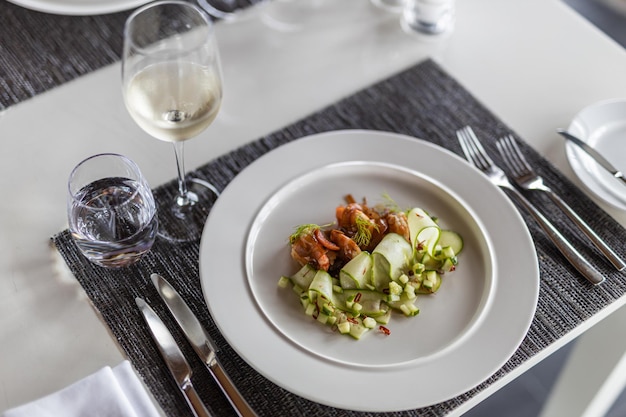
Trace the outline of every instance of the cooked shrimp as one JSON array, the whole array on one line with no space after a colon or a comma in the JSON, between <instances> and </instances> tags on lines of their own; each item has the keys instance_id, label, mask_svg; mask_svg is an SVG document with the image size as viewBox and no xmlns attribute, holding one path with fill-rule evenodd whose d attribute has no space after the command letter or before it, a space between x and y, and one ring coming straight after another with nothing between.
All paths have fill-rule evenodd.
<instances>
[{"instance_id":1,"label":"cooked shrimp","mask_svg":"<svg viewBox=\"0 0 626 417\"><path fill-rule=\"evenodd\" d=\"M339 229L345 232L349 237L354 238L359 246L367 246L370 240L372 235L376 229L376 224L365 212L363 206L357 203L351 203L345 206L341 206L337 207L336 212L337 221Z\"/></svg>"},{"instance_id":2,"label":"cooked shrimp","mask_svg":"<svg viewBox=\"0 0 626 417\"><path fill-rule=\"evenodd\" d=\"M361 251L361 249L354 240L349 237L341 231L337 229L333 229L330 234L331 241L335 243L339 249L339 256L342 260L347 261L357 256Z\"/></svg>"},{"instance_id":3,"label":"cooked shrimp","mask_svg":"<svg viewBox=\"0 0 626 417\"><path fill-rule=\"evenodd\" d=\"M408 224L408 220L404 212L391 212L385 215L385 219L389 229L388 230L389 233L394 233L398 234L402 236L410 243L410 234Z\"/></svg>"},{"instance_id":4,"label":"cooked shrimp","mask_svg":"<svg viewBox=\"0 0 626 417\"><path fill-rule=\"evenodd\" d=\"M369 222L369 217L364 213L363 208L360 204L356 203L352 203L344 206L338 206L336 210L336 216L338 224L338 227L347 231L352 231L356 232L357 228L357 219L361 219Z\"/></svg>"},{"instance_id":5,"label":"cooked shrimp","mask_svg":"<svg viewBox=\"0 0 626 417\"><path fill-rule=\"evenodd\" d=\"M317 269L328 271L330 264L330 260L327 254L327 250L315 237L313 233L304 233L294 239L291 246L291 254L292 258L302 265L309 264Z\"/></svg>"},{"instance_id":6,"label":"cooked shrimp","mask_svg":"<svg viewBox=\"0 0 626 417\"><path fill-rule=\"evenodd\" d=\"M315 238L321 245L330 250L337 251L340 249L337 245L328 239L325 234L321 229L317 228L313 233Z\"/></svg>"}]
</instances>

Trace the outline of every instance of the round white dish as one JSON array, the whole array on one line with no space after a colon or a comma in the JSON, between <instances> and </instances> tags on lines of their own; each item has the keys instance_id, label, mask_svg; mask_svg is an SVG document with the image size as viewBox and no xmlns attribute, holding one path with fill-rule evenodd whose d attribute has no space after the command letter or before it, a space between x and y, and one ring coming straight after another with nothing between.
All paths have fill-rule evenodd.
<instances>
[{"instance_id":1,"label":"round white dish","mask_svg":"<svg viewBox=\"0 0 626 417\"><path fill-rule=\"evenodd\" d=\"M613 99L599 102L589 106L580 111L575 117L568 128L569 132L586 142L599 152L616 168L622 172L626 172L626 99ZM577 146L567 141L566 146L566 154L571 167L584 185L591 193L612 206L622 210L626 210L626 185L614 177Z\"/></svg>"},{"instance_id":2,"label":"round white dish","mask_svg":"<svg viewBox=\"0 0 626 417\"><path fill-rule=\"evenodd\" d=\"M149 2L149 0L7 0L10 2L19 6L33 10L47 13L63 15L96 15L105 14L129 10Z\"/></svg>"},{"instance_id":3,"label":"round white dish","mask_svg":"<svg viewBox=\"0 0 626 417\"><path fill-rule=\"evenodd\" d=\"M518 347L530 326L538 298L539 274L535 248L524 221L507 197L467 162L448 151L425 141L390 133L348 130L318 134L280 147L255 161L231 182L212 209L203 234L200 252L200 273L203 292L213 318L229 344L256 370L283 388L316 402L340 408L365 411L398 411L431 405L451 398L473 388L498 370ZM334 211L347 193L375 204L386 192L402 207L419 206L439 217L441 226L460 232L466 242L456 272L444 275L444 281L437 294L418 298L419 315L410 319L395 313L390 322L391 336L372 331L358 341L338 334L306 317L292 290L277 288L279 276L293 274L299 267L290 259L287 239L296 226L305 223L323 224L334 221Z\"/></svg>"}]
</instances>

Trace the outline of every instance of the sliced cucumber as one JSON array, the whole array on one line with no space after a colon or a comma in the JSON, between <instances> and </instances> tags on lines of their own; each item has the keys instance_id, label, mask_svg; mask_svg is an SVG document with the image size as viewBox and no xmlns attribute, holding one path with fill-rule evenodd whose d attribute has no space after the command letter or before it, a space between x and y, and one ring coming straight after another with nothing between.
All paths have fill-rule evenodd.
<instances>
[{"instance_id":1,"label":"sliced cucumber","mask_svg":"<svg viewBox=\"0 0 626 417\"><path fill-rule=\"evenodd\" d=\"M391 317L392 308L391 310L390 308L384 315L374 317L377 323L382 324L388 324Z\"/></svg>"},{"instance_id":2,"label":"sliced cucumber","mask_svg":"<svg viewBox=\"0 0 626 417\"><path fill-rule=\"evenodd\" d=\"M305 264L300 270L290 277L293 284L303 289L308 289L312 282L317 272L310 264Z\"/></svg>"},{"instance_id":3,"label":"sliced cucumber","mask_svg":"<svg viewBox=\"0 0 626 417\"><path fill-rule=\"evenodd\" d=\"M389 233L381 240L372 253L373 262L372 283L378 291L382 291L389 286L389 282L397 280L406 270L413 251L409 242L403 237L394 233Z\"/></svg>"},{"instance_id":4,"label":"sliced cucumber","mask_svg":"<svg viewBox=\"0 0 626 417\"><path fill-rule=\"evenodd\" d=\"M428 214L422 208L414 208L409 211L407 216L411 242L413 249L418 252L425 252L432 256L433 256L435 248L440 238L440 228Z\"/></svg>"},{"instance_id":5,"label":"sliced cucumber","mask_svg":"<svg viewBox=\"0 0 626 417\"><path fill-rule=\"evenodd\" d=\"M315 275L308 289L309 291L309 299L314 300L320 296L329 301L333 302L334 298L333 283L331 275L327 272L322 270L318 270Z\"/></svg>"},{"instance_id":6,"label":"sliced cucumber","mask_svg":"<svg viewBox=\"0 0 626 417\"><path fill-rule=\"evenodd\" d=\"M439 245L443 248L450 247L454 254L454 255L458 255L462 250L464 246L464 242L461 236L457 232L450 230L441 230L439 241Z\"/></svg>"},{"instance_id":7,"label":"sliced cucumber","mask_svg":"<svg viewBox=\"0 0 626 417\"><path fill-rule=\"evenodd\" d=\"M366 316L377 317L386 314L389 308L384 301L387 296L383 293L377 291L361 290L354 290L346 290L336 299L344 301L338 303L337 307L348 312L352 312L354 304L350 305L350 301L357 303L361 306L359 313Z\"/></svg>"},{"instance_id":8,"label":"sliced cucumber","mask_svg":"<svg viewBox=\"0 0 626 417\"><path fill-rule=\"evenodd\" d=\"M366 288L366 285L371 282L372 266L372 256L367 252L363 251L347 263L340 271L340 284L343 289L361 289Z\"/></svg>"}]
</instances>

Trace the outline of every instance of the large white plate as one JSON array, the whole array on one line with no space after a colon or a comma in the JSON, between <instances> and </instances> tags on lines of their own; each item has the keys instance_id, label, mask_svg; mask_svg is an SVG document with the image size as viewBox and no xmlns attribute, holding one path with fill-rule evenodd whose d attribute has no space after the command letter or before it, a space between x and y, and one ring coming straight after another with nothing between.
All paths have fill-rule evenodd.
<instances>
[{"instance_id":1,"label":"large white plate","mask_svg":"<svg viewBox=\"0 0 626 417\"><path fill-rule=\"evenodd\" d=\"M620 171L626 172L626 99L613 99L599 102L585 108L576 115L569 127L570 132L596 149ZM566 146L566 153L572 169L590 192L611 205L619 209L626 210L626 185L614 177L604 169L588 155L574 144L567 141Z\"/></svg>"},{"instance_id":2,"label":"large white plate","mask_svg":"<svg viewBox=\"0 0 626 417\"><path fill-rule=\"evenodd\" d=\"M523 220L504 194L461 158L428 142L391 133L349 130L319 134L284 145L255 161L231 182L212 209L203 234L200 253L200 274L204 295L212 315L224 337L249 364L273 382L298 395L334 407L365 411L398 411L431 405L455 397L479 384L500 368L519 346L530 325L537 303L539 275L535 248ZM298 270L289 255L287 239L297 225L305 223L323 224L334 221L334 211L347 193L375 204L386 192L402 207L420 206L440 218L441 226L459 231L466 241L456 273L446 275L438 294L418 298L419 315L410 319L396 313L390 322L391 336L372 331L358 341L335 333L304 315L293 291L277 288L278 277Z\"/></svg>"},{"instance_id":3,"label":"large white plate","mask_svg":"<svg viewBox=\"0 0 626 417\"><path fill-rule=\"evenodd\" d=\"M41 12L64 15L97 15L129 10L149 2L151 0L7 0L16 5Z\"/></svg>"}]
</instances>

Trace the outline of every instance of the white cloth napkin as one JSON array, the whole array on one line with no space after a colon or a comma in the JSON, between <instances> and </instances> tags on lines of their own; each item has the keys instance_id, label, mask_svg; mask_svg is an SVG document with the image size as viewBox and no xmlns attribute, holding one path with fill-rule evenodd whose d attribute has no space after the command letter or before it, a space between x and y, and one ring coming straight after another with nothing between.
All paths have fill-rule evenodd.
<instances>
[{"instance_id":1,"label":"white cloth napkin","mask_svg":"<svg viewBox=\"0 0 626 417\"><path fill-rule=\"evenodd\" d=\"M17 407L3 413L0 417L161 417L141 382L127 360L114 368L106 367L93 374L86 377L59 391L29 403Z\"/></svg>"}]
</instances>

